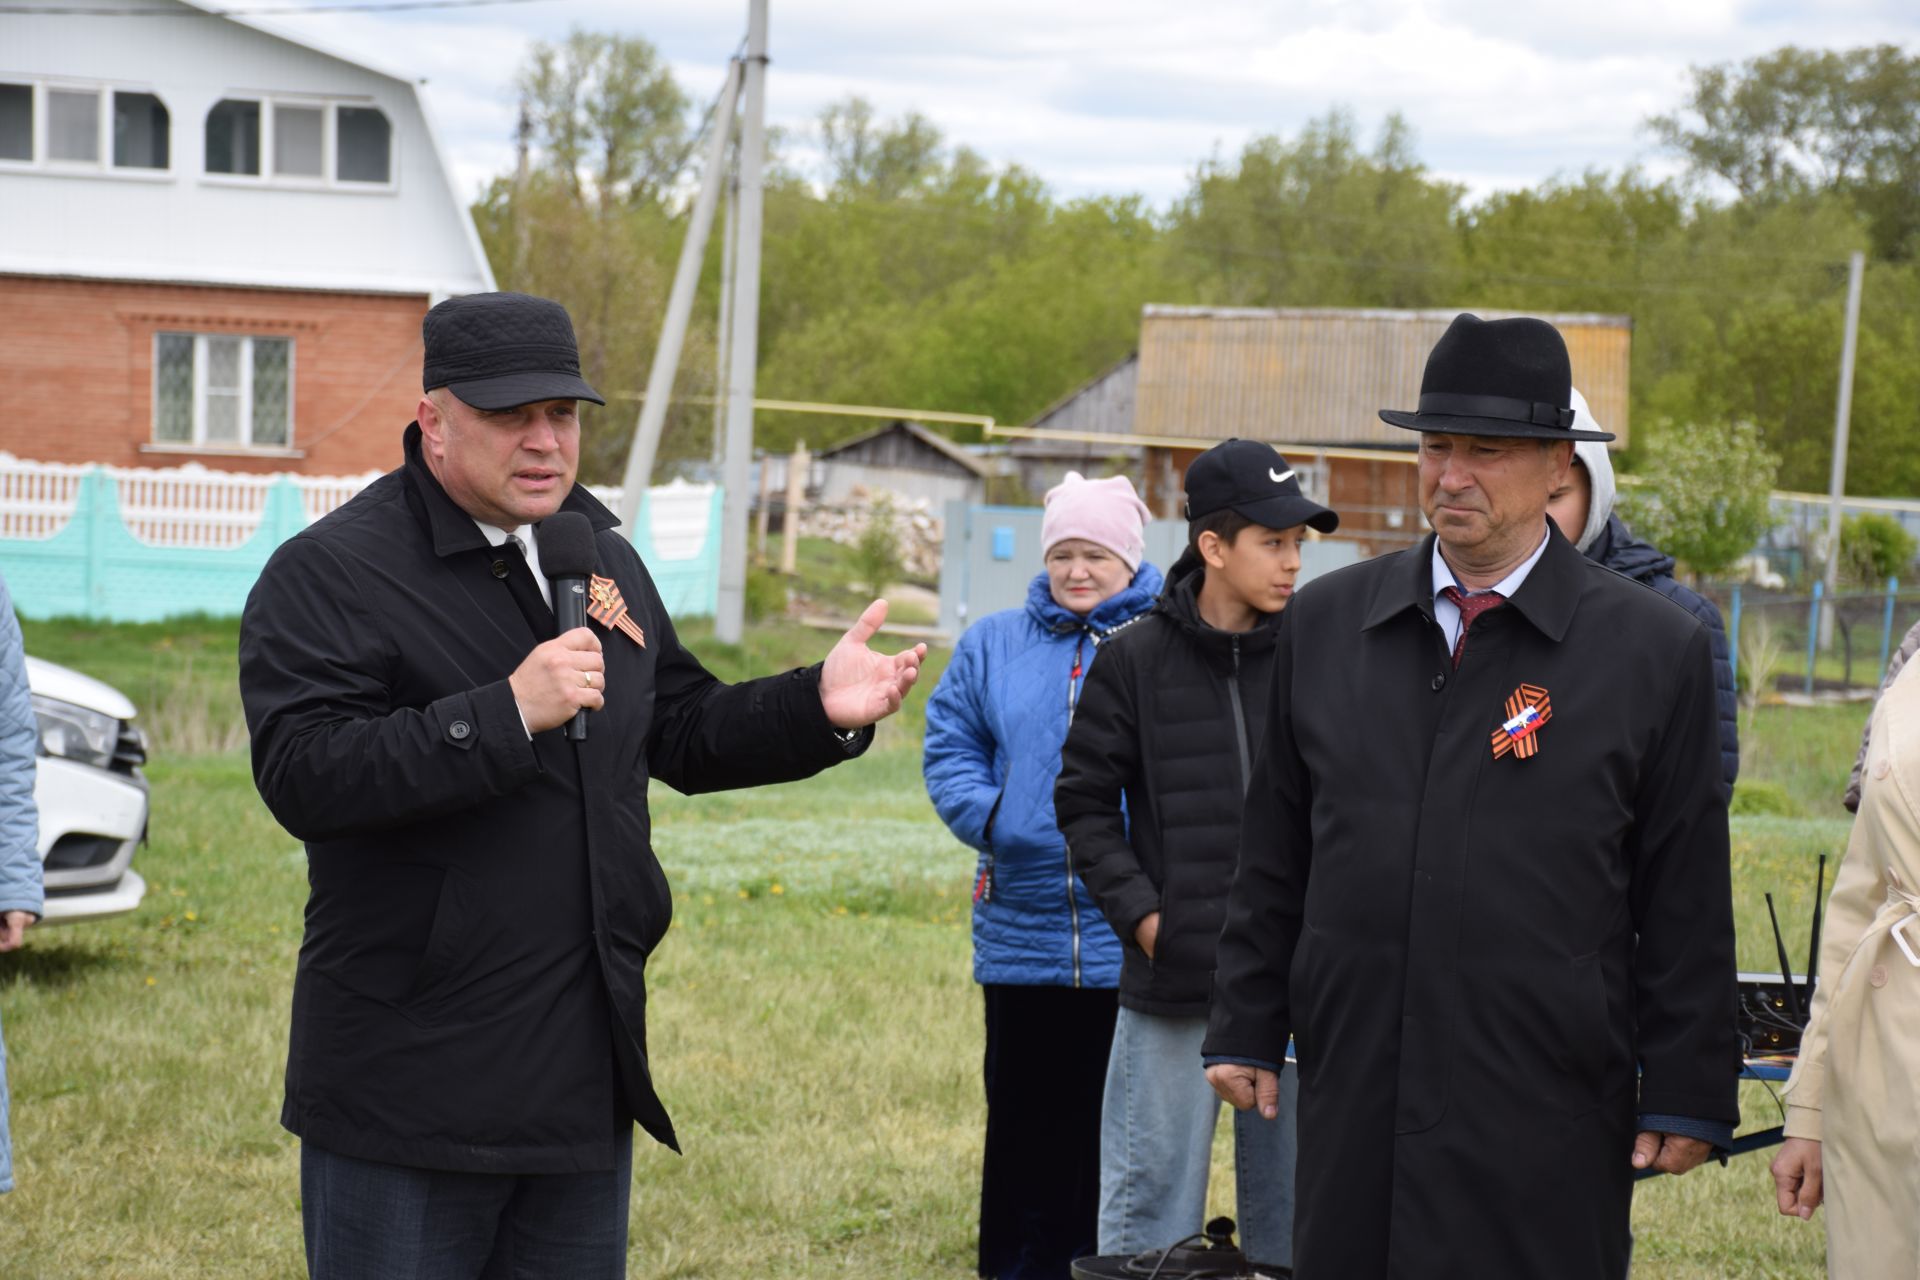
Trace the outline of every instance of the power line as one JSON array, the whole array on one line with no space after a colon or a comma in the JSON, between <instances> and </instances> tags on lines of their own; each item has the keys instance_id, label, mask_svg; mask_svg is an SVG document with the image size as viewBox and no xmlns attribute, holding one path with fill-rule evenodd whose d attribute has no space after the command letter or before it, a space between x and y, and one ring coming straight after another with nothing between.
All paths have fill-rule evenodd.
<instances>
[{"instance_id":1,"label":"power line","mask_svg":"<svg viewBox=\"0 0 1920 1280\"><path fill-rule=\"evenodd\" d=\"M260 15L294 15L337 12L382 12L468 8L536 3L542 0L366 0L358 2L217 9L198 9L187 5L147 8L119 7L73 7L49 5L22 5L0 4L0 14L11 15L112 17L240 17Z\"/></svg>"}]
</instances>

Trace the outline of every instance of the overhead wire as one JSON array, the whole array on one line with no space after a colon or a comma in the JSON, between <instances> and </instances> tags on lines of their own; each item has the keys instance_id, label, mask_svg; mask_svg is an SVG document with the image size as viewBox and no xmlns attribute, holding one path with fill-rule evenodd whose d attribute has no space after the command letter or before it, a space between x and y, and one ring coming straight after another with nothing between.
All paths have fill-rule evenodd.
<instances>
[{"instance_id":1,"label":"overhead wire","mask_svg":"<svg viewBox=\"0 0 1920 1280\"><path fill-rule=\"evenodd\" d=\"M546 0L345 0L345 2L308 5L275 5L204 9L185 5L146 7L116 7L0 4L0 15L107 17L160 17L221 18L255 16L294 16L313 13L356 12L373 13L418 10L456 9L539 3Z\"/></svg>"}]
</instances>

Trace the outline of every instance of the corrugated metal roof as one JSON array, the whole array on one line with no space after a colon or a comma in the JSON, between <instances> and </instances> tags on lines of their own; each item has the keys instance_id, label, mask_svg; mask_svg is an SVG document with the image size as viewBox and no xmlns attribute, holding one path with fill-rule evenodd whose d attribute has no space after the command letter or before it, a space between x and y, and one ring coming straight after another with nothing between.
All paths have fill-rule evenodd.
<instances>
[{"instance_id":1,"label":"corrugated metal roof","mask_svg":"<svg viewBox=\"0 0 1920 1280\"><path fill-rule=\"evenodd\" d=\"M1414 409L1427 356L1458 310L1296 309L1148 306L1144 309L1133 429L1138 434L1218 440L1234 436L1297 444L1409 446L1410 434L1377 419L1380 408ZM1575 386L1585 394L1596 420L1619 437L1614 448L1627 444L1631 318L1596 314L1543 314L1566 338ZM1475 313L1490 319L1528 313L1481 310Z\"/></svg>"}]
</instances>

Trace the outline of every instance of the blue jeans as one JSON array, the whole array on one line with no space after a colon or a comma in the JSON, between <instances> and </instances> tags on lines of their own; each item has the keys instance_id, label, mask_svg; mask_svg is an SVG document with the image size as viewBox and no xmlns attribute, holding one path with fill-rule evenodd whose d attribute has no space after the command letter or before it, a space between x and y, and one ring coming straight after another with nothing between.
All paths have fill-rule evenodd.
<instances>
[{"instance_id":1,"label":"blue jeans","mask_svg":"<svg viewBox=\"0 0 1920 1280\"><path fill-rule=\"evenodd\" d=\"M1201 1230L1203 1223L1213 1137L1221 1104L1205 1078L1200 1051L1207 1024L1206 1017L1167 1017L1120 1008L1105 1088L1101 1148L1101 1201L1098 1228L1099 1253L1128 1255L1165 1247ZM1239 1241L1250 1260L1278 1265L1291 1264L1296 1140L1297 1069L1290 1067L1282 1073L1278 1118L1267 1122L1255 1112L1233 1113Z\"/></svg>"},{"instance_id":2,"label":"blue jeans","mask_svg":"<svg viewBox=\"0 0 1920 1280\"><path fill-rule=\"evenodd\" d=\"M621 1280L625 1275L631 1156L631 1141L621 1144L616 1170L578 1174L523 1175L452 1172L391 1165L341 1155L301 1144L301 1189L307 1265L314 1280L570 1280Z\"/></svg>"}]
</instances>

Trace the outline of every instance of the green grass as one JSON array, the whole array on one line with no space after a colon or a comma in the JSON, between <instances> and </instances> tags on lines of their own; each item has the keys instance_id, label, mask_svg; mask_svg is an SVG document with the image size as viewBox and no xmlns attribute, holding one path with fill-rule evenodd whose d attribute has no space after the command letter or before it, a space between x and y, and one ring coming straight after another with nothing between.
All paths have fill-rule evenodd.
<instances>
[{"instance_id":1,"label":"green grass","mask_svg":"<svg viewBox=\"0 0 1920 1280\"><path fill-rule=\"evenodd\" d=\"M642 1277L948 1278L970 1276L982 1121L980 999L970 977L967 919L972 858L937 823L918 781L920 692L866 759L803 784L689 799L655 788L659 851L675 889L676 922L651 968L650 1026L660 1087L674 1112L687 1155L637 1145L629 1273ZM153 843L137 859L152 888L141 911L118 921L33 931L25 951L0 959L0 1007L7 1021L19 1190L0 1202L0 1272L10 1280L174 1276L289 1277L301 1274L296 1142L277 1125L289 997L304 898L304 858L254 798L243 750L218 746L215 730L234 717L231 623L197 622L160 629L27 624L29 649L107 678L156 711L154 781ZM1796 957L1803 956L1816 853L1838 852L1847 829L1836 799L1858 734L1859 709L1761 710L1747 742L1748 774L1781 790L1790 812L1735 820L1734 864L1741 966L1775 968L1763 894L1773 889ZM1806 1276L1821 1270L1823 1229L1775 1216L1763 1156L1644 1185L1635 1203L1637 1275L1664 1277ZM817 659L831 638L798 628L757 629L740 648L722 649L692 626L686 633L715 670L733 678ZM1744 1101L1749 1129L1778 1122L1766 1091L1750 1085ZM1231 1212L1231 1159L1217 1145L1214 1207Z\"/></svg>"}]
</instances>

